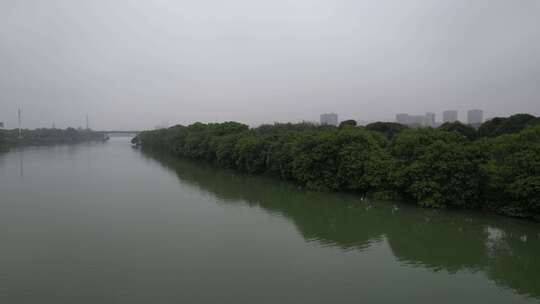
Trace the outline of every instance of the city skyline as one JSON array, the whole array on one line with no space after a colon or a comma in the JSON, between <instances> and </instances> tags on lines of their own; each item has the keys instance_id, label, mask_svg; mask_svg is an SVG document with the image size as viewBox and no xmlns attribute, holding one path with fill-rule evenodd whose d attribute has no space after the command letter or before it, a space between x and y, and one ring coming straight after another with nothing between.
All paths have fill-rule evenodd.
<instances>
[{"instance_id":1,"label":"city skyline","mask_svg":"<svg viewBox=\"0 0 540 304\"><path fill-rule=\"evenodd\" d=\"M345 114L341 114L334 112L323 113L319 115L319 119L316 120L311 117L306 117L302 119L294 121L284 121L274 120L257 124L253 124L249 126L256 127L264 124L281 123L313 122L321 124L338 125L341 121L350 120L355 120L361 125L376 122L396 122L407 125L419 125L432 127L436 127L441 124L447 122L453 122L457 121L467 124L473 124L482 123L496 117L506 117L517 114L524 114L522 113L514 113L502 116L492 116L486 117L484 109L469 109L464 111L452 110L444 110L440 113L434 112L425 112L422 114L396 113L393 119L374 120L360 118ZM81 129L89 129L89 114L84 114L80 123L73 125L59 126L58 128L67 128L69 127ZM24 129L49 128L52 124L53 128L57 128L57 121L52 121L48 126L46 125L35 127L25 125L24 120L21 119L21 127ZM473 122L469 122L469 111L480 111L480 120ZM165 120L148 129L164 128L181 123L171 123ZM0 120L4 129L14 129L19 128L19 123L11 126ZM98 127L93 129L100 130L143 130L145 129L102 128ZM208 123L217 122L225 122L215 119L212 121L193 121L187 124L198 122ZM335 115L335 122L331 119L328 115L332 116ZM329 123L323 123L329 119L333 121ZM524 113L535 115L534 113Z\"/></svg>"},{"instance_id":2,"label":"city skyline","mask_svg":"<svg viewBox=\"0 0 540 304\"><path fill-rule=\"evenodd\" d=\"M440 120L437 119L437 114L432 112L427 112L422 115L417 114L401 113L396 114L395 122L407 125L417 125L430 127L434 127L443 123L448 123L459 122L467 124L480 124L492 118L484 119L484 111L481 109L470 109L463 114L465 115L464 119L459 119L459 111L455 110L447 110L443 111Z\"/></svg>"}]
</instances>

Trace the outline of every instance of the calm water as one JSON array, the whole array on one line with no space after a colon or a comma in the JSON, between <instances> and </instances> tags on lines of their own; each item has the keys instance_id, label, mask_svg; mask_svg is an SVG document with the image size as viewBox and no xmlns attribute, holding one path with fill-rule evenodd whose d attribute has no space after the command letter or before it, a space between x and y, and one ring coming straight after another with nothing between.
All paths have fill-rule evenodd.
<instances>
[{"instance_id":1,"label":"calm water","mask_svg":"<svg viewBox=\"0 0 540 304\"><path fill-rule=\"evenodd\" d=\"M425 210L397 203L363 200L358 196L301 192L289 184L265 178L245 176L199 164L144 153L129 146L128 139L115 139L111 142L68 146L29 148L0 155L0 303L362 303L538 303L540 298L540 224L500 217L463 212Z\"/></svg>"}]
</instances>

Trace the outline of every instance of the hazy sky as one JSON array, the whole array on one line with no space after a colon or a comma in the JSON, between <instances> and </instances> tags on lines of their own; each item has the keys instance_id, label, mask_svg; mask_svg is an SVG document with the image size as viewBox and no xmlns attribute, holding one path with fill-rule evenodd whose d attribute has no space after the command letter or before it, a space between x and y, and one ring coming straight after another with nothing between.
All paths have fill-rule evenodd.
<instances>
[{"instance_id":1,"label":"hazy sky","mask_svg":"<svg viewBox=\"0 0 540 304\"><path fill-rule=\"evenodd\" d=\"M22 105L25 126L32 128L43 126L84 126L86 112L90 117L91 128L100 129L133 129L152 128L166 121L171 124L182 123L235 120L255 125L266 122L316 120L322 112L337 112L341 119L374 120L393 120L397 112L422 113L428 111L436 112L439 120L444 109L458 109L462 118L468 108L484 108L486 117L524 112L540 115L540 0L534 0L270 0L129 1L125 0L0 0L0 120L15 128L17 108Z\"/></svg>"}]
</instances>

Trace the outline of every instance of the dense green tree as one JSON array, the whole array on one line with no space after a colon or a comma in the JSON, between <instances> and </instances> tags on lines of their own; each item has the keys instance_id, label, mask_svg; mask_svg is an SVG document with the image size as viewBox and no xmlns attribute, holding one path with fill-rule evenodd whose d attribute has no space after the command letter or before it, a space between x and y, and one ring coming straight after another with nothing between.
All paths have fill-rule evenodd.
<instances>
[{"instance_id":1,"label":"dense green tree","mask_svg":"<svg viewBox=\"0 0 540 304\"><path fill-rule=\"evenodd\" d=\"M238 134L229 134L219 137L213 139L211 146L215 149L216 159L216 163L221 166L227 168L235 168L235 162L236 162L234 153L234 149L241 136Z\"/></svg>"},{"instance_id":2,"label":"dense green tree","mask_svg":"<svg viewBox=\"0 0 540 304\"><path fill-rule=\"evenodd\" d=\"M332 190L338 190L340 185L337 175L337 171L338 165L336 156L340 147L334 135L337 131L328 131L326 132L313 132L302 134L295 143L293 153L294 153L293 166L293 178L301 183L311 189Z\"/></svg>"},{"instance_id":3,"label":"dense green tree","mask_svg":"<svg viewBox=\"0 0 540 304\"><path fill-rule=\"evenodd\" d=\"M351 120L346 120L341 122L339 125L340 128L347 127L345 126L350 126L354 127L357 126L357 122L355 120L349 119Z\"/></svg>"},{"instance_id":4,"label":"dense green tree","mask_svg":"<svg viewBox=\"0 0 540 304\"><path fill-rule=\"evenodd\" d=\"M239 139L234 147L234 157L236 160L236 168L247 173L264 173L266 170L266 156L267 158L266 146L267 142L264 138L250 132L250 134L243 136Z\"/></svg>"},{"instance_id":5,"label":"dense green tree","mask_svg":"<svg viewBox=\"0 0 540 304\"><path fill-rule=\"evenodd\" d=\"M20 138L18 129L0 131L3 137L3 146L5 147L19 145L37 145L60 144L78 143L88 141L99 141L104 139L104 134L100 132L96 132L89 130L78 130L73 128L61 129L52 129L40 128L31 130L27 129L22 129L22 138Z\"/></svg>"},{"instance_id":6,"label":"dense green tree","mask_svg":"<svg viewBox=\"0 0 540 304\"><path fill-rule=\"evenodd\" d=\"M463 143L467 140L462 136L454 132L448 132L440 130L428 128L423 129L409 129L402 132L392 140L390 149L392 154L398 162L409 162L418 159L426 150L429 146L437 141L442 141L448 143Z\"/></svg>"},{"instance_id":7,"label":"dense green tree","mask_svg":"<svg viewBox=\"0 0 540 304\"><path fill-rule=\"evenodd\" d=\"M266 160L266 166L269 174L271 174L287 180L293 180L293 161L295 157L295 152L294 148L299 136L299 132L292 132L288 131L284 132L277 132L268 137L268 152Z\"/></svg>"},{"instance_id":8,"label":"dense green tree","mask_svg":"<svg viewBox=\"0 0 540 304\"><path fill-rule=\"evenodd\" d=\"M405 125L399 124L400 123L386 122L377 122L366 125L366 129L372 131L379 132L385 135L388 139L392 139L393 138L399 133L409 128Z\"/></svg>"},{"instance_id":9,"label":"dense green tree","mask_svg":"<svg viewBox=\"0 0 540 304\"><path fill-rule=\"evenodd\" d=\"M481 153L466 141L464 137L456 133L433 129L406 131L397 136L392 145L392 153L396 160L396 168L393 173L393 181L398 189L412 198L423 206L435 207L454 206L461 207L472 206L479 203L479 193L481 177L479 167L482 160Z\"/></svg>"},{"instance_id":10,"label":"dense green tree","mask_svg":"<svg viewBox=\"0 0 540 304\"><path fill-rule=\"evenodd\" d=\"M422 206L435 207L481 208L515 216L536 217L540 214L540 127L527 127L518 133L494 137L475 139L474 130L461 124L447 124L437 129L427 128L411 129L394 123L376 123L365 128L344 126L340 128L329 126L319 126L307 123L266 125L251 129L244 125L232 122L217 124L196 124L143 132L134 140L145 149L155 149L167 151L178 156L205 160L221 166L253 174L268 174L292 181L313 190L348 191L364 193L370 192L391 191L408 197Z\"/></svg>"},{"instance_id":11,"label":"dense green tree","mask_svg":"<svg viewBox=\"0 0 540 304\"><path fill-rule=\"evenodd\" d=\"M497 117L492 119L485 122L479 127L478 131L478 135L482 137L494 137L506 134L516 133L528 127L535 126L540 124L540 118L527 114L518 114L505 118Z\"/></svg>"},{"instance_id":12,"label":"dense green tree","mask_svg":"<svg viewBox=\"0 0 540 304\"><path fill-rule=\"evenodd\" d=\"M296 143L294 148L293 171L293 178L311 189L346 190L365 192L376 189L386 181L390 163L390 158L379 144L381 138L375 139L379 135L360 129L349 129L345 129L303 134Z\"/></svg>"},{"instance_id":13,"label":"dense green tree","mask_svg":"<svg viewBox=\"0 0 540 304\"><path fill-rule=\"evenodd\" d=\"M475 139L477 135L476 133L477 133L476 129L468 125L462 124L461 122L457 121L456 122L450 123L448 122L443 124L438 128L441 130L451 132L456 132L471 140Z\"/></svg>"},{"instance_id":14,"label":"dense green tree","mask_svg":"<svg viewBox=\"0 0 540 304\"><path fill-rule=\"evenodd\" d=\"M5 150L7 147L6 138L4 137L6 137L3 131L1 129L0 131L0 151L3 150Z\"/></svg>"},{"instance_id":15,"label":"dense green tree","mask_svg":"<svg viewBox=\"0 0 540 304\"><path fill-rule=\"evenodd\" d=\"M482 167L484 173L487 178L485 193L486 198L489 204L495 209L508 214L519 216L540 216L540 126L536 127L527 129L517 134L506 135L487 140L481 143L483 148L490 155L487 161Z\"/></svg>"}]
</instances>

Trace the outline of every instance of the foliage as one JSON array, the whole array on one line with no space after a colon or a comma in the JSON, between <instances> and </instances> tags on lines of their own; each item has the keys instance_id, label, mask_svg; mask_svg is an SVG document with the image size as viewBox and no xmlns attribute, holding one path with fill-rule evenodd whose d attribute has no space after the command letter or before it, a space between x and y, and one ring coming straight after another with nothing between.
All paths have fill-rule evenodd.
<instances>
[{"instance_id":1,"label":"foliage","mask_svg":"<svg viewBox=\"0 0 540 304\"><path fill-rule=\"evenodd\" d=\"M357 126L357 122L356 121L351 119L352 120L348 120L342 121L339 125L339 127L342 128L347 126L351 126L353 127Z\"/></svg>"},{"instance_id":2,"label":"foliage","mask_svg":"<svg viewBox=\"0 0 540 304\"><path fill-rule=\"evenodd\" d=\"M422 206L435 207L453 206L458 207L477 207L479 199L479 187L481 179L479 168L479 163L482 158L479 152L465 141L465 138L453 132L430 129L424 129L405 132L399 135L393 143L392 148L393 155L397 161L397 165L393 175L393 181L398 189L412 198Z\"/></svg>"},{"instance_id":3,"label":"foliage","mask_svg":"<svg viewBox=\"0 0 540 304\"><path fill-rule=\"evenodd\" d=\"M151 131L142 132L134 141L146 149L164 150L177 156L209 161L217 165L253 174L268 174L292 181L311 190L349 191L362 193L392 192L409 198L423 207L451 207L488 209L513 216L536 217L540 216L540 126L526 128L514 134L476 139L475 131L461 124L446 124L437 129L428 128L412 129L393 123L377 123L369 125L365 128L346 126L338 128L331 126L319 126L307 123L266 125L251 129L245 125L233 122L217 124L195 124Z\"/></svg>"},{"instance_id":4,"label":"foliage","mask_svg":"<svg viewBox=\"0 0 540 304\"><path fill-rule=\"evenodd\" d=\"M528 127L540 125L540 118L532 115L526 114L517 114L511 116L507 118L496 117L483 123L478 130L478 135L482 137L494 137L506 134L516 133Z\"/></svg>"},{"instance_id":5,"label":"foliage","mask_svg":"<svg viewBox=\"0 0 540 304\"><path fill-rule=\"evenodd\" d=\"M483 164L482 169L486 177L486 198L489 204L505 213L520 216L538 216L540 213L540 126L529 128L519 133L506 135L491 139L482 143L484 149L489 152L489 158L487 162Z\"/></svg>"},{"instance_id":6,"label":"foliage","mask_svg":"<svg viewBox=\"0 0 540 304\"><path fill-rule=\"evenodd\" d=\"M409 128L405 125L399 124L400 123L386 122L377 122L366 125L366 129L382 133L389 139L390 139L394 138L397 134Z\"/></svg>"},{"instance_id":7,"label":"foliage","mask_svg":"<svg viewBox=\"0 0 540 304\"><path fill-rule=\"evenodd\" d=\"M443 124L439 127L440 130L452 132L456 132L471 140L475 139L477 136L477 132L475 128L471 126L460 123L462 122L457 121L452 123L448 122Z\"/></svg>"},{"instance_id":8,"label":"foliage","mask_svg":"<svg viewBox=\"0 0 540 304\"><path fill-rule=\"evenodd\" d=\"M310 189L347 190L354 190L364 192L375 189L386 180L386 174L389 168L383 168L390 165L389 159L376 137L379 135L360 129L346 129L323 132L312 132L304 134L296 141L293 151L293 178Z\"/></svg>"},{"instance_id":9,"label":"foliage","mask_svg":"<svg viewBox=\"0 0 540 304\"><path fill-rule=\"evenodd\" d=\"M0 151L5 150L7 147L6 136L4 132L5 131L0 130Z\"/></svg>"},{"instance_id":10,"label":"foliage","mask_svg":"<svg viewBox=\"0 0 540 304\"><path fill-rule=\"evenodd\" d=\"M18 129L0 131L0 149L3 145L4 148L17 145L37 145L60 144L78 143L88 141L98 141L104 139L104 134L100 132L96 132L89 130L83 130L71 128L63 129L54 129L41 128L33 130L23 129L21 133L23 138L19 138L19 133Z\"/></svg>"}]
</instances>

